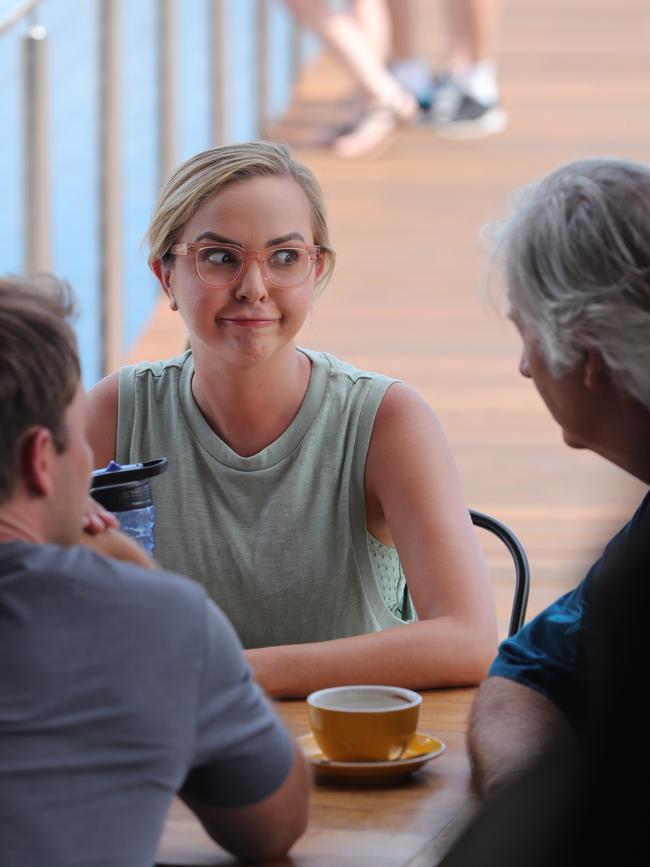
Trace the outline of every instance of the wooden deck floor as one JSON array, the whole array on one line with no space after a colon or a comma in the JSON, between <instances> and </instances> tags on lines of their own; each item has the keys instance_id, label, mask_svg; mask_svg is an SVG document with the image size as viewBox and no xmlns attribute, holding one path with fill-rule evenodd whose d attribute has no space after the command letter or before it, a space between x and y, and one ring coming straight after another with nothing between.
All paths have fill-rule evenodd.
<instances>
[{"instance_id":1,"label":"wooden deck floor","mask_svg":"<svg viewBox=\"0 0 650 867\"><path fill-rule=\"evenodd\" d=\"M511 191L570 158L610 154L650 160L650 6L643 0L510 0L503 22L500 79L510 126L499 136L470 143L445 143L424 126L403 130L387 151L373 158L348 163L306 144L322 136L322 124L342 117L336 100L350 88L333 60L323 57L303 76L291 111L274 133L298 144L297 155L313 168L325 191L338 258L336 274L300 338L303 345L325 349L357 365L400 377L417 388L438 412L456 454L468 503L509 523L527 546L533 577L529 617L579 579L612 531L624 522L640 498L643 486L593 454L568 450L532 386L517 371L519 343L513 329L484 296L484 255L477 237L481 225L503 214ZM169 356L181 346L185 332L162 304L128 359ZM422 50L436 58L441 39L436 4L422 1ZM511 586L504 559L496 556L494 570L501 627L505 629Z\"/></svg>"}]
</instances>

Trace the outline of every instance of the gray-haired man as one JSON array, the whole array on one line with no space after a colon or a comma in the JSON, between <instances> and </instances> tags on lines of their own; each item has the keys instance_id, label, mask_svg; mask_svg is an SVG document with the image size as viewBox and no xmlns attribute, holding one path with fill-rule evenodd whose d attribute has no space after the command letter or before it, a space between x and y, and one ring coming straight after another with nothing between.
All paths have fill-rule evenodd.
<instances>
[{"instance_id":1,"label":"gray-haired man","mask_svg":"<svg viewBox=\"0 0 650 867\"><path fill-rule=\"evenodd\" d=\"M502 263L510 306L510 316L522 336L521 374L531 378L570 446L589 449L650 484L650 167L618 159L594 159L567 164L524 191L498 233L496 252ZM483 794L491 794L546 752L554 741L584 725L590 702L594 623L598 617L603 576L632 539L650 537L650 500L647 496L629 523L609 545L577 589L561 598L528 624L518 635L502 644L487 681L480 688L471 717L468 741L476 784Z\"/></svg>"}]
</instances>

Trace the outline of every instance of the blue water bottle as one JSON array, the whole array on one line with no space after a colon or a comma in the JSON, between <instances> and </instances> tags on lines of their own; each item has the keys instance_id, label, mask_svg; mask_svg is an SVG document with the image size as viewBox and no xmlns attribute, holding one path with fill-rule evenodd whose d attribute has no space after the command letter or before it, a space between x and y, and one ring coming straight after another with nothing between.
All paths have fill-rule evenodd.
<instances>
[{"instance_id":1,"label":"blue water bottle","mask_svg":"<svg viewBox=\"0 0 650 867\"><path fill-rule=\"evenodd\" d=\"M150 479L167 469L167 457L134 464L122 465L112 461L104 468L92 472L91 496L118 519L122 531L143 546L150 554L154 553L155 512L152 496Z\"/></svg>"}]
</instances>

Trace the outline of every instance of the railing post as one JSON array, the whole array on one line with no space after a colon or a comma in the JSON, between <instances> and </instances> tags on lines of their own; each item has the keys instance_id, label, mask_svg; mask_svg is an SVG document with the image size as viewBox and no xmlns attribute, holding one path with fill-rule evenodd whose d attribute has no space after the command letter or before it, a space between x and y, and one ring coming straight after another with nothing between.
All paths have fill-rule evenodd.
<instances>
[{"instance_id":1,"label":"railing post","mask_svg":"<svg viewBox=\"0 0 650 867\"><path fill-rule=\"evenodd\" d=\"M267 122L268 102L268 3L264 1L257 4L257 15L255 33L255 41L256 49L255 54L257 66L256 71L256 93L257 97L256 112L256 120L257 134L260 139L264 137Z\"/></svg>"},{"instance_id":2,"label":"railing post","mask_svg":"<svg viewBox=\"0 0 650 867\"><path fill-rule=\"evenodd\" d=\"M15 6L0 19L0 36L9 31L13 26L33 12L39 0L26 0L21 5Z\"/></svg>"},{"instance_id":3,"label":"railing post","mask_svg":"<svg viewBox=\"0 0 650 867\"><path fill-rule=\"evenodd\" d=\"M176 0L159 0L158 11L159 18L158 59L159 109L159 180L161 185L175 168L177 160L177 131L178 127L177 104L178 55L177 46L177 11Z\"/></svg>"},{"instance_id":4,"label":"railing post","mask_svg":"<svg viewBox=\"0 0 650 867\"><path fill-rule=\"evenodd\" d=\"M120 19L119 10L120 0L101 0L100 7L100 179L101 237L101 324L102 346L102 369L105 374L118 367L122 352L122 254L120 142L120 41L119 37Z\"/></svg>"},{"instance_id":5,"label":"railing post","mask_svg":"<svg viewBox=\"0 0 650 867\"><path fill-rule=\"evenodd\" d=\"M49 109L47 68L48 62L48 46L45 29L41 26L33 26L23 41L23 127L25 158L24 165L25 246L24 251L24 269L27 274L32 274L51 270L51 233L49 155Z\"/></svg>"},{"instance_id":6,"label":"railing post","mask_svg":"<svg viewBox=\"0 0 650 867\"><path fill-rule=\"evenodd\" d=\"M227 31L228 26L227 13L227 0L212 0L210 7L210 23L208 29L210 44L211 80L210 85L212 116L212 140L215 145L221 145L227 143L229 132L228 126L229 106L228 98L229 86L229 65Z\"/></svg>"},{"instance_id":7,"label":"railing post","mask_svg":"<svg viewBox=\"0 0 650 867\"><path fill-rule=\"evenodd\" d=\"M295 16L292 16L291 31L291 72L292 84L294 88L302 67L303 59L303 46L304 28L299 22Z\"/></svg>"}]
</instances>

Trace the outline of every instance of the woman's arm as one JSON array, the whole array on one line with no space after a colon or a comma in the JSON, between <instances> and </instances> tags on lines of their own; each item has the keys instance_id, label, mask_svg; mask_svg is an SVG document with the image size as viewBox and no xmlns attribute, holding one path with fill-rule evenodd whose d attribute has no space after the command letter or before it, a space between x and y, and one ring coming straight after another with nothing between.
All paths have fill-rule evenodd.
<instances>
[{"instance_id":1,"label":"woman's arm","mask_svg":"<svg viewBox=\"0 0 650 867\"><path fill-rule=\"evenodd\" d=\"M314 689L344 683L388 683L416 688L474 684L482 680L496 652L497 636L494 603L483 558L477 543L449 445L433 411L411 388L399 383L390 387L377 413L366 465L366 496L370 531L383 541L394 540L419 619L417 623L360 636L310 644L277 646L246 651L259 682L274 696L302 696Z\"/></svg>"},{"instance_id":2,"label":"woman's arm","mask_svg":"<svg viewBox=\"0 0 650 867\"><path fill-rule=\"evenodd\" d=\"M114 373L101 380L87 394L87 437L93 451L95 468L103 467L116 457L116 445L119 373ZM117 531L119 523L111 513L104 509L89 496L84 519L84 531L81 537L82 543L107 556L132 562L145 568L157 568L156 564L143 548L124 534Z\"/></svg>"},{"instance_id":3,"label":"woman's arm","mask_svg":"<svg viewBox=\"0 0 650 867\"><path fill-rule=\"evenodd\" d=\"M87 394L87 436L94 454L94 466L97 468L105 466L109 461L115 458L116 449L118 403L118 391L119 371L109 375L96 384Z\"/></svg>"}]
</instances>

